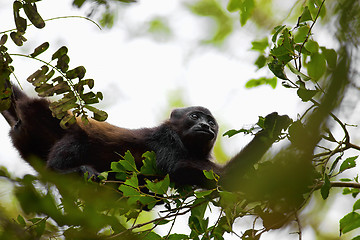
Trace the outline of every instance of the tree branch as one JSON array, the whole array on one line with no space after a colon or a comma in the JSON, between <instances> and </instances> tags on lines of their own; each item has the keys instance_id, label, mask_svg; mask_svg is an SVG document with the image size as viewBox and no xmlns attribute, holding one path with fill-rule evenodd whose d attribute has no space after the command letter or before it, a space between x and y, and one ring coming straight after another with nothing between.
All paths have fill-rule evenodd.
<instances>
[{"instance_id":1,"label":"tree branch","mask_svg":"<svg viewBox=\"0 0 360 240\"><path fill-rule=\"evenodd\" d=\"M335 181L331 181L330 183L331 187L346 187L360 189L360 183L354 182L349 182ZM324 184L324 182L322 181L318 183L314 188L316 190L320 189Z\"/></svg>"}]
</instances>

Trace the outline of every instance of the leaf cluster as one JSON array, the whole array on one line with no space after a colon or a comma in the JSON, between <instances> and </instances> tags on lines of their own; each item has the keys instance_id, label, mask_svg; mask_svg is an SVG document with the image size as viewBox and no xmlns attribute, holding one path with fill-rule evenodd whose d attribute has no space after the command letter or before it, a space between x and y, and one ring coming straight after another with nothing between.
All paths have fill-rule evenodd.
<instances>
[{"instance_id":1,"label":"leaf cluster","mask_svg":"<svg viewBox=\"0 0 360 240\"><path fill-rule=\"evenodd\" d=\"M5 46L9 36L3 31L0 41L0 66L1 70L0 83L0 111L8 109L11 104L11 88L10 75L16 70L11 65L13 56L20 56L30 58L42 62L44 65L28 77L27 81L31 83L40 97L48 97L56 95L62 95L61 99L51 103L50 108L54 116L61 120L60 124L64 129L76 121L76 117L80 116L83 121L87 124L88 111L93 112L93 118L99 121L103 121L107 119L107 113L92 106L102 100L103 96L101 92L96 93L86 90L91 90L94 86L94 79L84 79L86 71L85 67L81 66L69 69L70 58L68 54L68 48L65 46L61 47L52 54L51 61L47 62L37 57L49 49L50 44L45 42L34 49L29 55L8 53L8 49ZM45 28L45 22L37 11L36 1L25 0L27 1L14 1L13 6L13 11L16 31L11 31L10 37L17 46L22 46L26 39L24 36L27 28L27 20L22 15L22 9L32 25L38 28ZM52 65L52 61L56 61L56 65Z\"/></svg>"}]
</instances>

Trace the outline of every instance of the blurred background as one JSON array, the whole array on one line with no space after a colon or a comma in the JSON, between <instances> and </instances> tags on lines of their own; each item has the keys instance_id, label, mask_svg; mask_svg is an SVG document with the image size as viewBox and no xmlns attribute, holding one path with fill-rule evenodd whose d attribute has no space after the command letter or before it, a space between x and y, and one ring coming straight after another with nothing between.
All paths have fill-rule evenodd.
<instances>
[{"instance_id":1,"label":"blurred background","mask_svg":"<svg viewBox=\"0 0 360 240\"><path fill-rule=\"evenodd\" d=\"M283 88L279 82L274 90L269 84L249 89L244 86L248 80L261 77L272 77L272 73L266 68L258 70L254 64L259 54L251 49L253 40L266 38L275 26L282 24L296 25L296 19L289 17L297 1L263 0L261 9L257 9L256 16L244 26L241 26L238 13L230 13L226 11L227 1L219 0L200 1L168 0L141 0L135 3L110 3L108 8L98 7L88 4L79 9L73 6L71 0L45 0L37 3L38 11L44 19L66 16L87 16L103 24L101 31L94 23L81 18L66 18L47 21L45 28L40 30L33 28L25 36L28 40L21 49L9 42L9 52L27 54L46 40L50 42L50 49L40 57L46 61L51 59L51 54L64 44L69 48L70 68L82 65L87 69L86 78L93 78L95 82L95 91L103 91L104 99L98 106L109 114L108 122L118 126L132 128L156 126L167 118L171 109L182 106L200 105L209 108L219 123L221 129L214 155L222 163L242 148L252 137L239 134L230 139L221 136L226 130L247 127L257 122L259 116L264 116L275 111L281 114L288 114L293 120L309 106L300 100L294 90ZM320 207L322 199L316 193L303 215L312 215L304 223L304 239L339 239L339 219L351 210L354 201L351 197L333 193L325 206ZM0 164L8 168L11 173L17 176L35 172L19 156L12 146L8 133L9 127L4 119L0 117ZM15 73L26 93L33 96L37 96L32 86L25 79L43 64L33 60L14 56L14 66L21 66ZM12 2L0 0L0 32L14 28L14 22L3 20L12 19ZM336 48L336 42L331 40L335 30L320 23L315 28L317 41L328 48ZM296 234L288 234L292 231L286 228L283 232L269 233L266 239L299 239ZM354 119L355 113L359 112L359 106L353 103L351 113L345 112L344 117L349 120ZM239 232L245 224L251 226L253 219L240 219ZM5 199L8 191L4 187L0 193ZM186 227L186 222L179 220L177 225ZM325 23L331 23L332 19L327 19ZM188 230L179 228L179 232Z\"/></svg>"}]
</instances>

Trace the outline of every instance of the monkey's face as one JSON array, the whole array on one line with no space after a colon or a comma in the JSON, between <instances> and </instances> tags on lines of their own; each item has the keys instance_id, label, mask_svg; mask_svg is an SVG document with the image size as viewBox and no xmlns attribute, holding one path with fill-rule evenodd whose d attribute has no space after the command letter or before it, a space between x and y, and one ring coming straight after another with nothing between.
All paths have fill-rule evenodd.
<instances>
[{"instance_id":1,"label":"monkey's face","mask_svg":"<svg viewBox=\"0 0 360 240\"><path fill-rule=\"evenodd\" d=\"M210 141L216 138L217 133L218 129L217 124L213 118L213 117L205 114L201 112L195 111L196 112L192 112L188 113L183 123L184 125L183 132L183 136L189 138L187 137L194 138L195 140L206 141Z\"/></svg>"},{"instance_id":2,"label":"monkey's face","mask_svg":"<svg viewBox=\"0 0 360 240\"><path fill-rule=\"evenodd\" d=\"M190 108L177 109L172 112L170 120L171 123L174 124L177 131L184 144L189 148L200 148L207 151L210 151L214 144L217 136L218 130L218 125L216 121L210 112L210 111L205 108L201 107L188 107Z\"/></svg>"}]
</instances>

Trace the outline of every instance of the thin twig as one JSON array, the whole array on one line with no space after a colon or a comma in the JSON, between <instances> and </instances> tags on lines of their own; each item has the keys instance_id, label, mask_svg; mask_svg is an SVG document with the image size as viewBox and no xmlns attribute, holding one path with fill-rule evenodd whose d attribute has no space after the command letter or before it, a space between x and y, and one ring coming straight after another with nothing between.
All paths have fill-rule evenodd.
<instances>
[{"instance_id":1,"label":"thin twig","mask_svg":"<svg viewBox=\"0 0 360 240\"><path fill-rule=\"evenodd\" d=\"M71 18L80 18L85 19L91 22L97 26L100 30L102 30L101 26L93 20L89 18L81 16L64 16L60 17L56 17L44 20L45 22L48 21L56 20L60 19ZM15 28L13 29L12 29L0 32L0 34L4 34L8 32L16 31L17 29ZM26 27L34 25L31 23L27 25L28 26Z\"/></svg>"}]
</instances>

